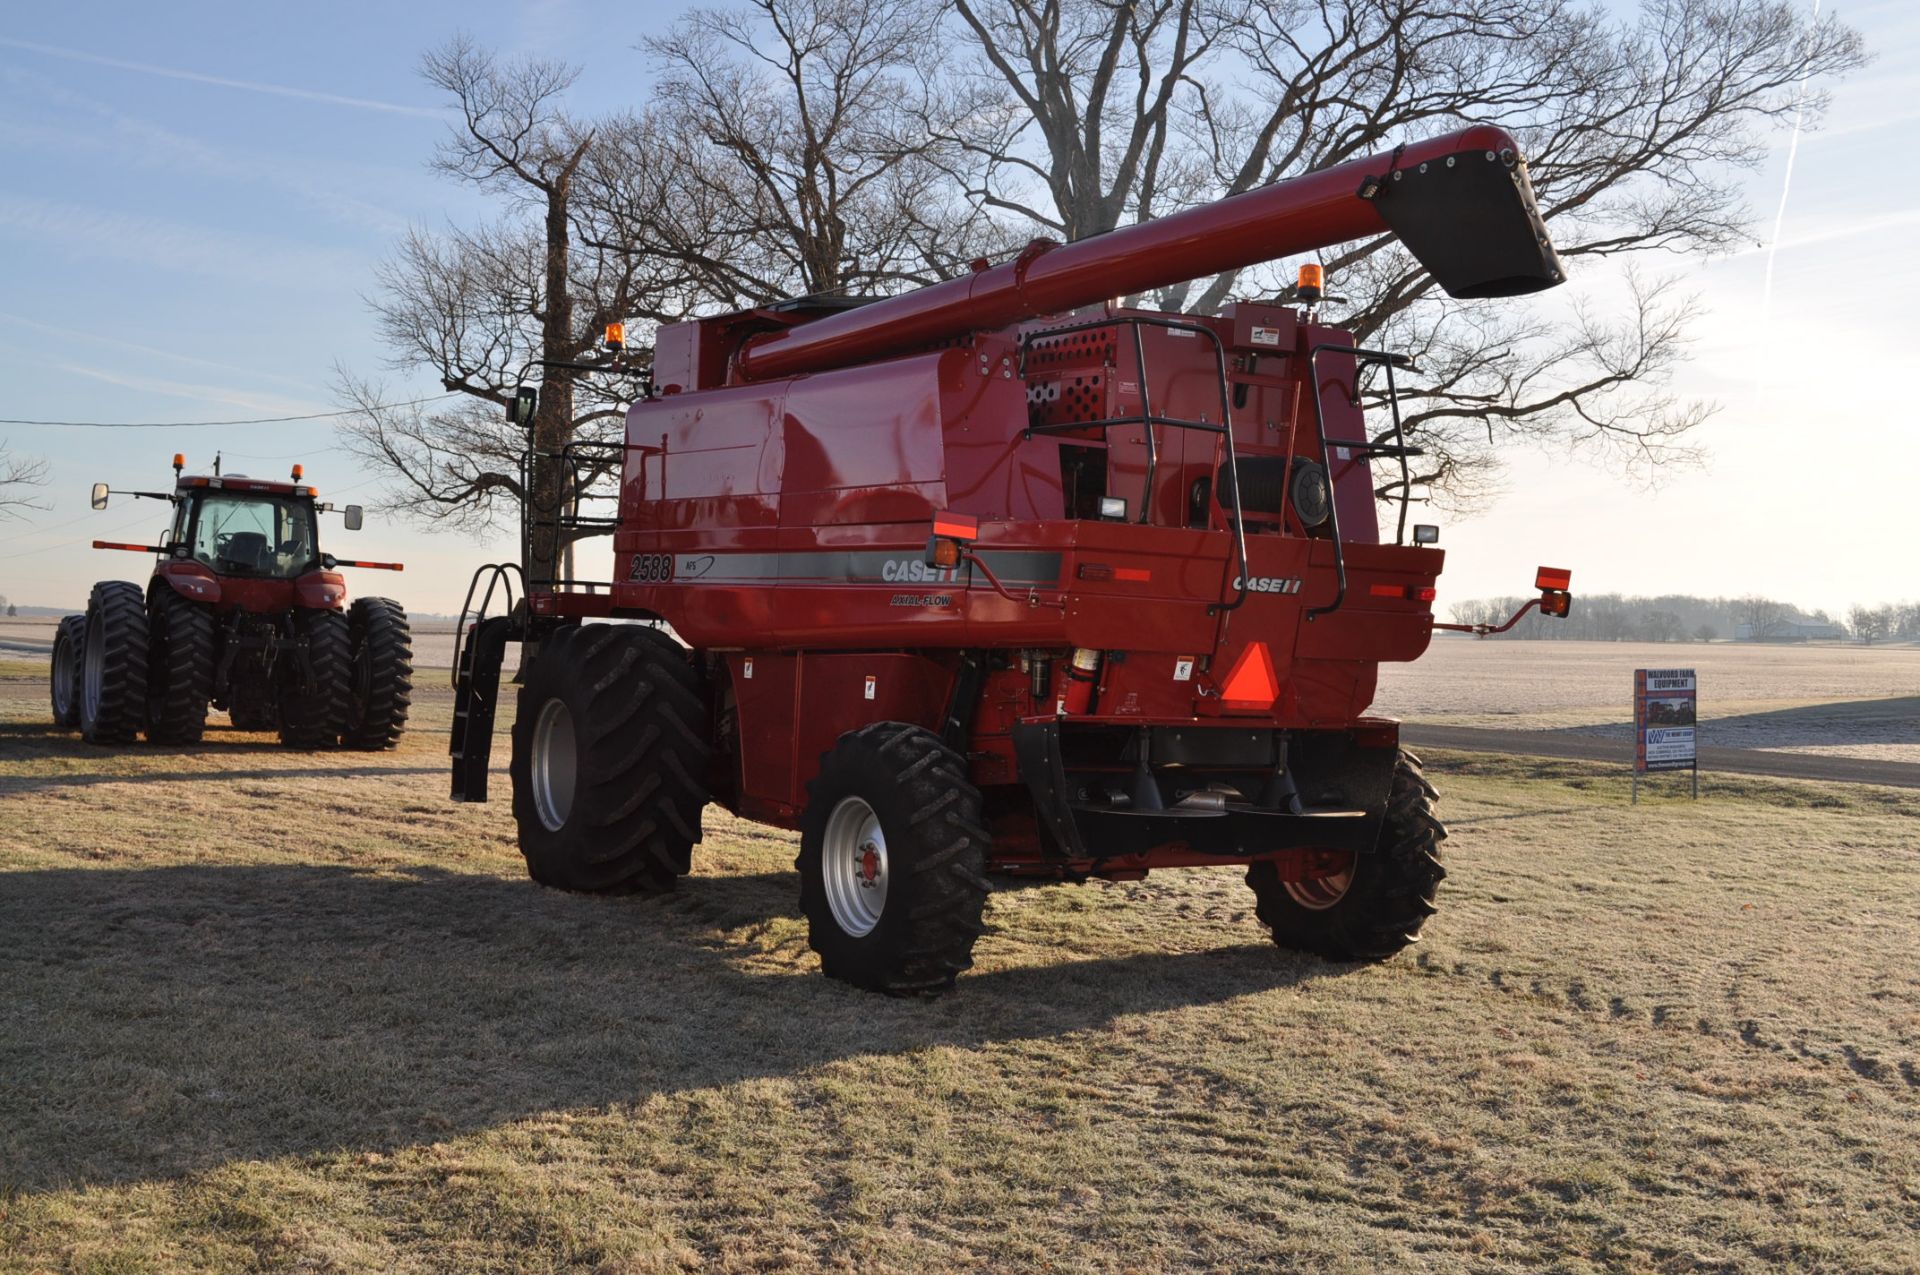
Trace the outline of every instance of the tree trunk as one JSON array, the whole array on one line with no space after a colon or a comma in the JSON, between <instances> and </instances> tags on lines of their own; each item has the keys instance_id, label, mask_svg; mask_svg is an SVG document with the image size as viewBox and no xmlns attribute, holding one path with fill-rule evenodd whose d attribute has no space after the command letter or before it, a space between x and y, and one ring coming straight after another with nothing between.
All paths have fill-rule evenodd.
<instances>
[{"instance_id":1,"label":"tree trunk","mask_svg":"<svg viewBox=\"0 0 1920 1275\"><path fill-rule=\"evenodd\" d=\"M574 359L573 307L569 287L569 242L568 209L572 171L569 163L546 189L545 239L546 243L545 304L542 320L542 358L547 362L534 423L523 541L529 587L539 589L561 578L560 563L563 540L556 526L564 495L564 467L557 454L573 437L573 371L552 365Z\"/></svg>"}]
</instances>

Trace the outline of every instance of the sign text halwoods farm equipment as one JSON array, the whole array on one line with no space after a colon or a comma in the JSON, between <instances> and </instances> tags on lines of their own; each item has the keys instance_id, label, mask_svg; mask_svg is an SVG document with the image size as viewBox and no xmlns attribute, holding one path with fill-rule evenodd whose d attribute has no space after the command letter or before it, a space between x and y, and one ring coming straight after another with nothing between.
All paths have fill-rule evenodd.
<instances>
[{"instance_id":1,"label":"sign text halwoods farm equipment","mask_svg":"<svg viewBox=\"0 0 1920 1275\"><path fill-rule=\"evenodd\" d=\"M1641 669L1635 671L1634 702L1635 747L1633 798L1636 802L1640 774L1676 770L1693 771L1693 797L1698 797L1698 765L1696 732L1697 680L1693 669Z\"/></svg>"},{"instance_id":2,"label":"sign text halwoods farm equipment","mask_svg":"<svg viewBox=\"0 0 1920 1275\"><path fill-rule=\"evenodd\" d=\"M618 517L592 521L538 508L530 526L612 533L613 584L531 579L510 563L476 573L476 623L463 629L452 753L454 798L482 801L505 642L529 641L512 734L513 808L533 878L572 890L666 889L688 871L706 803L800 833L801 904L828 975L889 992L943 989L970 963L992 874L1122 879L1179 866L1241 865L1276 943L1342 960L1385 958L1411 942L1434 909L1443 832L1417 761L1399 749L1397 722L1367 715L1379 662L1417 659L1435 628L1430 606L1443 559L1433 528L1379 523L1375 488L1411 486L1392 378L1410 364L1319 321L1320 266L1283 302L1237 302L1214 318L1127 308L1105 300L1391 231L1453 296L1492 299L1553 287L1563 278L1511 136L1478 126L1077 243L1033 242L1013 260L891 299L807 298L661 328L647 397L627 414ZM1370 425L1355 403L1365 366L1381 371L1390 411ZM1533 605L1564 615L1568 582L1560 571ZM537 392L525 386L510 415L530 423ZM527 461L563 469L585 444ZM506 588L509 614L488 618L489 596Z\"/></svg>"},{"instance_id":3,"label":"sign text halwoods farm equipment","mask_svg":"<svg viewBox=\"0 0 1920 1275\"><path fill-rule=\"evenodd\" d=\"M342 560L319 551L318 516L335 508L320 501L297 464L286 482L221 473L218 456L210 475L183 475L184 456L175 454L172 491L118 493L170 502L171 521L155 546L95 541L94 547L158 555L146 586L117 580L94 584L87 613L61 620L52 654L51 697L55 720L97 743L125 743L143 731L151 742L178 744L201 740L209 707L225 710L241 731L276 731L291 747L391 748L403 733L411 698L411 635L405 611L394 600L369 596L348 604L340 567L402 569L400 564ZM114 492L99 482L91 495L94 510L105 509ZM362 526L361 507L349 504L342 511L349 531Z\"/></svg>"}]
</instances>

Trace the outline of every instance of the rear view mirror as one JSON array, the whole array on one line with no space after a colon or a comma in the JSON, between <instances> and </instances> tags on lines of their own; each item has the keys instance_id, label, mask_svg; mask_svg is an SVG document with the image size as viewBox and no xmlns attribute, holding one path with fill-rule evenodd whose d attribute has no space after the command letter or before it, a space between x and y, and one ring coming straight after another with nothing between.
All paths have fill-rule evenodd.
<instances>
[{"instance_id":1,"label":"rear view mirror","mask_svg":"<svg viewBox=\"0 0 1920 1275\"><path fill-rule=\"evenodd\" d=\"M508 404L507 414L510 423L522 427L529 427L533 422L537 408L537 390L534 386L522 385L517 388L514 399Z\"/></svg>"},{"instance_id":2,"label":"rear view mirror","mask_svg":"<svg viewBox=\"0 0 1920 1275\"><path fill-rule=\"evenodd\" d=\"M363 508L356 504L348 504L344 510L344 525L347 530L360 530L363 525Z\"/></svg>"},{"instance_id":3,"label":"rear view mirror","mask_svg":"<svg viewBox=\"0 0 1920 1275\"><path fill-rule=\"evenodd\" d=\"M91 508L96 511L104 510L108 507L109 493L108 484L101 482L93 485L90 498Z\"/></svg>"}]
</instances>

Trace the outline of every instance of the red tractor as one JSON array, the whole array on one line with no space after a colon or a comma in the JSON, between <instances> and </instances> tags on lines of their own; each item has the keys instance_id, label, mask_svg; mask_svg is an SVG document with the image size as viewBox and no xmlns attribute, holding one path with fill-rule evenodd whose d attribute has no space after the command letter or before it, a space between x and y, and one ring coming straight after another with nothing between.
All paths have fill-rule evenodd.
<instances>
[{"instance_id":1,"label":"red tractor","mask_svg":"<svg viewBox=\"0 0 1920 1275\"><path fill-rule=\"evenodd\" d=\"M519 842L534 880L573 891L662 890L688 871L706 803L800 834L800 903L827 975L893 993L945 989L970 962L993 874L1126 881L1160 868L1240 865L1275 942L1337 960L1381 960L1412 942L1434 909L1444 831L1418 760L1399 748L1397 722L1368 715L1380 661L1413 661L1428 647L1441 553L1434 528L1381 527L1375 492L1410 486L1392 374L1410 363L1318 322L1319 267L1284 302L1238 301L1214 316L1154 312L1107 300L1390 231L1454 297L1509 297L1555 286L1563 277L1512 136L1482 125L1074 244L1033 243L1013 261L886 300L806 299L661 328L647 397L627 413L610 585L539 579L509 614L464 625L452 750L455 800L482 800L504 642L531 641L512 731L511 779ZM1362 367L1377 367L1389 409L1370 425L1360 408ZM1563 581L1542 593L1547 613L1565 613ZM530 422L532 389L509 412Z\"/></svg>"},{"instance_id":2,"label":"red tractor","mask_svg":"<svg viewBox=\"0 0 1920 1275\"><path fill-rule=\"evenodd\" d=\"M143 730L150 742L176 744L201 740L209 706L225 710L237 730L278 731L283 744L299 748L391 749L404 730L411 699L411 635L405 611L391 598L361 598L348 607L340 565L400 570L400 564L337 560L319 549L318 516L335 508L319 502L296 465L287 483L219 473L183 476L184 457L174 456L174 491L116 493L171 502L175 514L159 545L94 542L94 547L159 555L147 587L119 580L94 584L85 616L64 617L55 635L50 694L55 719L95 743L127 743ZM104 510L113 492L102 482L93 488L92 507ZM342 510L349 531L363 524L359 505Z\"/></svg>"}]
</instances>

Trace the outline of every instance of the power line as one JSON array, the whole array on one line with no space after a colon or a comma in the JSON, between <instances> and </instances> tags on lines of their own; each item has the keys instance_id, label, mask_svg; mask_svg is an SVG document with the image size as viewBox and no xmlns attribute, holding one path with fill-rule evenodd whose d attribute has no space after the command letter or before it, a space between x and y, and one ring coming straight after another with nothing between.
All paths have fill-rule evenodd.
<instances>
[{"instance_id":1,"label":"power line","mask_svg":"<svg viewBox=\"0 0 1920 1275\"><path fill-rule=\"evenodd\" d=\"M216 421L152 422L102 422L0 418L0 425L94 428L176 428L215 427L299 422L354 415L369 411L418 405L458 396L453 392L408 401L305 415Z\"/></svg>"}]
</instances>

